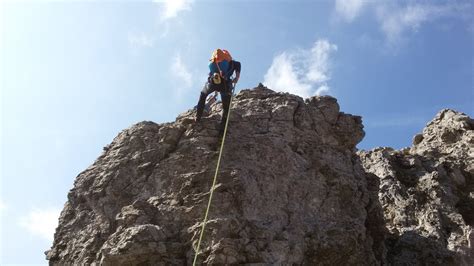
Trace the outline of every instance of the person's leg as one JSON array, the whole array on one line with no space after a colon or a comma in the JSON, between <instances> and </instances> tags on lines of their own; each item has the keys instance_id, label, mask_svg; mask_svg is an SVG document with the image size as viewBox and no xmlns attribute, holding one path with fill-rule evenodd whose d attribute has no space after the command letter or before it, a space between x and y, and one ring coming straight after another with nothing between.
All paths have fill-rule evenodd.
<instances>
[{"instance_id":1,"label":"person's leg","mask_svg":"<svg viewBox=\"0 0 474 266\"><path fill-rule=\"evenodd\" d=\"M209 94L213 92L214 92L214 90L210 83L206 82L200 94L200 96L197 107L196 120L197 121L199 121L201 119L203 112L205 104L206 99Z\"/></svg>"},{"instance_id":2,"label":"person's leg","mask_svg":"<svg viewBox=\"0 0 474 266\"><path fill-rule=\"evenodd\" d=\"M231 91L227 89L220 92L221 98L222 99L223 111L222 117L220 125L220 131L222 131L223 132L228 114L230 105L231 95Z\"/></svg>"}]
</instances>

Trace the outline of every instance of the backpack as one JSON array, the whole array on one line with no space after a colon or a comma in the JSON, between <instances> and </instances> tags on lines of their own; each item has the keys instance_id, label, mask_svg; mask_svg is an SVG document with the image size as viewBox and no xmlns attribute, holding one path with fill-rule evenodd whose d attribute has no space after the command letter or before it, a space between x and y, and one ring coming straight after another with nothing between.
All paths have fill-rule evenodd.
<instances>
[{"instance_id":1,"label":"backpack","mask_svg":"<svg viewBox=\"0 0 474 266\"><path fill-rule=\"evenodd\" d=\"M226 61L230 62L232 61L232 57L228 51L226 50L216 49L212 54L210 61L217 63L219 63L225 60Z\"/></svg>"}]
</instances>

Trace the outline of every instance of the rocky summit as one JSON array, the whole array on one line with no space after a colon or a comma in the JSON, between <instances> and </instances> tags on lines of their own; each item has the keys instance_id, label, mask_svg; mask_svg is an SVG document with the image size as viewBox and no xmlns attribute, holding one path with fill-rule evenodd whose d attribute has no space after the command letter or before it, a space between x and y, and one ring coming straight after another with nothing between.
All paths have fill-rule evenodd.
<instances>
[{"instance_id":1,"label":"rocky summit","mask_svg":"<svg viewBox=\"0 0 474 266\"><path fill-rule=\"evenodd\" d=\"M337 99L327 96L305 99L286 93L277 93L263 86L243 91L234 96L221 164L197 264L224 265L230 264L267 265L474 265L474 121L464 114L451 110L442 110L414 140L414 146L397 151L390 148L378 148L371 151L357 151L356 146L364 136L361 117L340 112ZM141 122L121 132L90 167L78 175L60 217L52 248L45 253L51 265L85 264L104 265L192 265L209 196L219 151L220 140L218 127L222 105L216 103L198 125L193 122L194 110L183 113L172 123Z\"/></svg>"}]
</instances>

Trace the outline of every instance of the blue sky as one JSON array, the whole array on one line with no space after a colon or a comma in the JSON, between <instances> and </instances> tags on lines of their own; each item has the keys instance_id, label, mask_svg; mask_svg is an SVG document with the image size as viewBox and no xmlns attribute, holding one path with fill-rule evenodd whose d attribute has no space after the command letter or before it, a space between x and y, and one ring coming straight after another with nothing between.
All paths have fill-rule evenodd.
<instances>
[{"instance_id":1,"label":"blue sky","mask_svg":"<svg viewBox=\"0 0 474 266\"><path fill-rule=\"evenodd\" d=\"M358 148L368 149L378 146L406 147L410 145L412 137L442 108L452 108L474 116L473 60L474 14L472 1L425 1L417 0L395 1L227 1L172 0L168 1L74 1L36 2L2 1L0 5L1 156L0 201L0 264L46 264L43 251L49 248L57 218L76 175L89 166L118 132L139 121L150 120L160 123L174 120L177 115L195 105L207 71L208 56L217 47L228 49L236 59L242 62L242 76L237 89L250 88L262 82L275 90L297 93L305 97L317 94L329 94L337 98L343 112L362 116L367 135Z\"/></svg>"}]
</instances>

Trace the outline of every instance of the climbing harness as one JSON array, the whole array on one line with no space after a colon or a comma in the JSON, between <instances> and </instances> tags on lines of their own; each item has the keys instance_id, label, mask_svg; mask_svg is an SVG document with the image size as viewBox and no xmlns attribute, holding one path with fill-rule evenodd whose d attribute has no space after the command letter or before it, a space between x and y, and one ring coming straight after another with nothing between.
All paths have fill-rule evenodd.
<instances>
[{"instance_id":1,"label":"climbing harness","mask_svg":"<svg viewBox=\"0 0 474 266\"><path fill-rule=\"evenodd\" d=\"M208 203L205 214L200 235L193 262L193 266L197 265L196 264L197 258L200 251L200 245L204 234L205 226L207 222L208 215L210 208L213 195L213 191L214 191L217 179L219 169L224 145L228 126L229 119L231 111L231 107L233 96L233 92L235 88L235 85L234 87L231 91L231 96L229 104L229 108L225 124L223 136L220 148L218 159L214 176L212 186L211 186L209 198Z\"/></svg>"},{"instance_id":2,"label":"climbing harness","mask_svg":"<svg viewBox=\"0 0 474 266\"><path fill-rule=\"evenodd\" d=\"M213 83L217 85L221 84L221 77L218 73L214 73L212 77Z\"/></svg>"}]
</instances>

